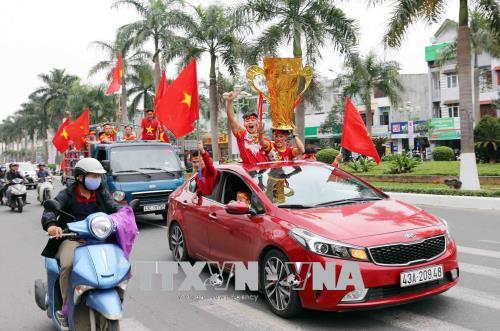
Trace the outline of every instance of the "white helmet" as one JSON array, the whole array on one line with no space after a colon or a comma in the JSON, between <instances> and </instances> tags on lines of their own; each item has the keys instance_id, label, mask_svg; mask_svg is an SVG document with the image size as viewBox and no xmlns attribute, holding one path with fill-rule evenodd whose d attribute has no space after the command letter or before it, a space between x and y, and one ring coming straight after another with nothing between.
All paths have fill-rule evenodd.
<instances>
[{"instance_id":1,"label":"white helmet","mask_svg":"<svg viewBox=\"0 0 500 331\"><path fill-rule=\"evenodd\" d=\"M84 175L88 173L101 174L106 174L106 172L99 161L93 158L83 158L77 162L75 166L74 173L75 178L82 174Z\"/></svg>"}]
</instances>

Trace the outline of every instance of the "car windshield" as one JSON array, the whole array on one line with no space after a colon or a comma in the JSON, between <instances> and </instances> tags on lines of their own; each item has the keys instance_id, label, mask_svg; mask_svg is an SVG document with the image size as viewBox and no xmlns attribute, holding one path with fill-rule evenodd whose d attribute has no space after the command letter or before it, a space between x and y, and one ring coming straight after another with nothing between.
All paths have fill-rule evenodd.
<instances>
[{"instance_id":1,"label":"car windshield","mask_svg":"<svg viewBox=\"0 0 500 331\"><path fill-rule=\"evenodd\" d=\"M306 166L286 166L258 171L251 171L250 174L257 184L271 201L279 207L286 208L304 208L333 205L337 204L352 203L357 201L378 200L384 197L365 184L348 174L337 169L332 171L331 168L310 164Z\"/></svg>"},{"instance_id":2,"label":"car windshield","mask_svg":"<svg viewBox=\"0 0 500 331\"><path fill-rule=\"evenodd\" d=\"M22 163L20 163L19 166L19 171L22 172L27 172L36 171L36 166L32 164Z\"/></svg>"},{"instance_id":3,"label":"car windshield","mask_svg":"<svg viewBox=\"0 0 500 331\"><path fill-rule=\"evenodd\" d=\"M153 146L135 145L137 146L132 146L112 148L110 152L110 160L113 173L122 172L159 172L163 171L174 172L181 170L181 166L179 161L172 148L166 145L163 146L159 145Z\"/></svg>"}]
</instances>

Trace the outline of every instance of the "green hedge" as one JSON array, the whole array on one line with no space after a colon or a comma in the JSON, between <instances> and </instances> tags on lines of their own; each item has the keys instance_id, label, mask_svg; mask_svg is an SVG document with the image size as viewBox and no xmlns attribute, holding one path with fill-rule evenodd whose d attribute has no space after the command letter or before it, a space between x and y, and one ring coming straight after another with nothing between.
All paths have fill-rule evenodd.
<instances>
[{"instance_id":1,"label":"green hedge","mask_svg":"<svg viewBox=\"0 0 500 331\"><path fill-rule=\"evenodd\" d=\"M330 164L335 160L335 158L339 153L339 151L332 148L327 148L319 151L316 156L317 161L320 161L325 163Z\"/></svg>"},{"instance_id":2,"label":"green hedge","mask_svg":"<svg viewBox=\"0 0 500 331\"><path fill-rule=\"evenodd\" d=\"M439 189L434 189L416 188L396 187L392 186L388 187L384 187L384 185L376 185L376 187L383 191L406 193L434 194L439 195L469 196L494 197L500 197L500 191L477 191L459 190L445 189L447 188Z\"/></svg>"},{"instance_id":3,"label":"green hedge","mask_svg":"<svg viewBox=\"0 0 500 331\"><path fill-rule=\"evenodd\" d=\"M432 151L432 156L434 161L453 161L454 159L454 154L453 150L449 147L445 146L438 146L440 147L435 147Z\"/></svg>"}]
</instances>

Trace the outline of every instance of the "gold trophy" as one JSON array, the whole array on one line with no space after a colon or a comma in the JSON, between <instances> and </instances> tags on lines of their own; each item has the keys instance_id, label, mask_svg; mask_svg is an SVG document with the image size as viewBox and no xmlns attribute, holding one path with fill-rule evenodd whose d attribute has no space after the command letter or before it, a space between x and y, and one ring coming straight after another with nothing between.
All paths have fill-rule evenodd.
<instances>
[{"instance_id":1,"label":"gold trophy","mask_svg":"<svg viewBox=\"0 0 500 331\"><path fill-rule=\"evenodd\" d=\"M270 58L268 57L264 59L264 70L256 65L250 66L247 71L247 80L249 84L256 91L263 94L264 98L270 103L270 109L272 125L272 129L283 130L292 130L293 118L293 113L295 102L300 99L310 85L313 75L312 67L307 65L302 68L301 58ZM301 76L303 76L305 81L303 90L298 94Z\"/></svg>"}]
</instances>

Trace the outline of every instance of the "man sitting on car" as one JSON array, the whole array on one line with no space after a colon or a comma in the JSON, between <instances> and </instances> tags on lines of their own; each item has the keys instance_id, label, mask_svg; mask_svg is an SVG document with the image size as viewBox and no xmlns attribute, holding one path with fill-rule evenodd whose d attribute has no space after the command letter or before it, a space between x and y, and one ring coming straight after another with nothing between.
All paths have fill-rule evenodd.
<instances>
[{"instance_id":1,"label":"man sitting on car","mask_svg":"<svg viewBox=\"0 0 500 331\"><path fill-rule=\"evenodd\" d=\"M209 154L204 150L203 143L199 141L198 146L198 151L194 152L191 159L194 171L197 172L195 180L197 187L196 193L193 197L192 203L198 203L198 197L204 195L210 195L217 180L218 176L218 172L215 168L212 160Z\"/></svg>"}]
</instances>

